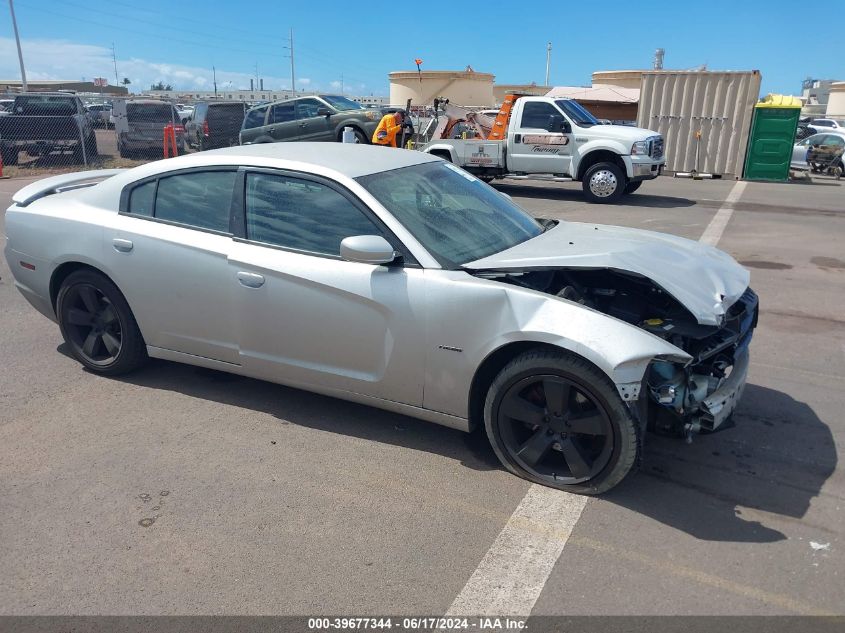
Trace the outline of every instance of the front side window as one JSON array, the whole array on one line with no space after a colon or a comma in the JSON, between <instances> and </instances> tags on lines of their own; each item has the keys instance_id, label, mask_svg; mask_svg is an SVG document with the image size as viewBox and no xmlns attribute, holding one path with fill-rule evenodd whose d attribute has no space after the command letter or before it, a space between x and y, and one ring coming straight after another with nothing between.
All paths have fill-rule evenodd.
<instances>
[{"instance_id":1,"label":"front side window","mask_svg":"<svg viewBox=\"0 0 845 633\"><path fill-rule=\"evenodd\" d=\"M258 173L248 173L246 179L246 193L245 202L247 239L287 248L338 257L340 250L340 241L349 236L382 234L375 224L344 196L328 186L317 182L286 176Z\"/></svg>"},{"instance_id":2,"label":"front side window","mask_svg":"<svg viewBox=\"0 0 845 633\"><path fill-rule=\"evenodd\" d=\"M823 144L829 146L840 147L845 146L845 139L841 136L829 134L825 136Z\"/></svg>"},{"instance_id":3,"label":"front side window","mask_svg":"<svg viewBox=\"0 0 845 633\"><path fill-rule=\"evenodd\" d=\"M444 266L455 267L505 250L539 235L543 229L532 217L507 198L479 180L450 163L438 161L425 163L360 177L355 179L368 191Z\"/></svg>"},{"instance_id":4,"label":"front side window","mask_svg":"<svg viewBox=\"0 0 845 633\"><path fill-rule=\"evenodd\" d=\"M521 128L527 128L540 129L550 131L550 116L561 116L560 112L551 104L544 102L527 102L524 107L521 122Z\"/></svg>"},{"instance_id":5,"label":"front side window","mask_svg":"<svg viewBox=\"0 0 845 633\"><path fill-rule=\"evenodd\" d=\"M247 114L243 124L244 129L254 128L263 126L267 107L251 109Z\"/></svg>"},{"instance_id":6,"label":"front side window","mask_svg":"<svg viewBox=\"0 0 845 633\"><path fill-rule=\"evenodd\" d=\"M817 120L812 123L812 125L819 127L833 127L833 126L832 122L825 120Z\"/></svg>"},{"instance_id":7,"label":"front side window","mask_svg":"<svg viewBox=\"0 0 845 633\"><path fill-rule=\"evenodd\" d=\"M229 219L232 196L236 175L236 171L207 171L180 174L164 177L159 180L155 203L155 218L179 223L195 227L229 233Z\"/></svg>"},{"instance_id":8,"label":"front side window","mask_svg":"<svg viewBox=\"0 0 845 633\"><path fill-rule=\"evenodd\" d=\"M300 99L296 101L296 118L299 119L318 117L318 110L323 107L321 103L315 99L309 99Z\"/></svg>"}]
</instances>

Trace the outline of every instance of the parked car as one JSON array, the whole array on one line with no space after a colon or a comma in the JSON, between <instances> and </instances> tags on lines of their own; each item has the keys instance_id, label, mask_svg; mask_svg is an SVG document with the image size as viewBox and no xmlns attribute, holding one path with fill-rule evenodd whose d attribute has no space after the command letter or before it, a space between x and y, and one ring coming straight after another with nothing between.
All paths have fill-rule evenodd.
<instances>
[{"instance_id":1,"label":"parked car","mask_svg":"<svg viewBox=\"0 0 845 633\"><path fill-rule=\"evenodd\" d=\"M201 151L211 149L235 145L239 144L239 133L247 110L246 103L234 101L230 102L222 101L206 101L195 104L193 116L186 125L186 136L189 146L196 148Z\"/></svg>"},{"instance_id":2,"label":"parked car","mask_svg":"<svg viewBox=\"0 0 845 633\"><path fill-rule=\"evenodd\" d=\"M118 151L121 157L132 158L142 154L153 154L162 157L164 149L164 128L169 125L174 125L178 153L184 152L184 129L174 108L170 103L152 99L115 100L113 111Z\"/></svg>"},{"instance_id":3,"label":"parked car","mask_svg":"<svg viewBox=\"0 0 845 633\"><path fill-rule=\"evenodd\" d=\"M819 165L825 165L830 162L835 152L842 150L845 145L845 128L840 132L833 131L826 133L819 133L806 138L798 142L794 145L790 167L794 170L817 171ZM840 158L840 166L845 170L845 165Z\"/></svg>"},{"instance_id":4,"label":"parked car","mask_svg":"<svg viewBox=\"0 0 845 633\"><path fill-rule=\"evenodd\" d=\"M817 132L821 132L835 130L845 131L845 120L826 118L819 119L810 120L809 126Z\"/></svg>"},{"instance_id":5,"label":"parked car","mask_svg":"<svg viewBox=\"0 0 845 633\"><path fill-rule=\"evenodd\" d=\"M11 112L12 107L15 99L0 99L0 114Z\"/></svg>"},{"instance_id":6,"label":"parked car","mask_svg":"<svg viewBox=\"0 0 845 633\"><path fill-rule=\"evenodd\" d=\"M240 133L240 144L265 143L283 141L341 141L343 130L347 126L353 129L357 143L369 144L382 115L380 111L374 110L365 110L360 104L344 97L335 95L318 95L276 102L249 110Z\"/></svg>"},{"instance_id":7,"label":"parked car","mask_svg":"<svg viewBox=\"0 0 845 633\"><path fill-rule=\"evenodd\" d=\"M93 127L101 127L105 128L109 126L110 117L111 117L112 106L105 104L88 104L86 108Z\"/></svg>"},{"instance_id":8,"label":"parked car","mask_svg":"<svg viewBox=\"0 0 845 633\"><path fill-rule=\"evenodd\" d=\"M97 145L95 133L84 104L76 95L64 93L24 93L15 97L11 112L0 118L0 149L4 165L17 165L20 151L25 151L31 156L43 156L56 152L71 152L75 161L81 162L97 154Z\"/></svg>"},{"instance_id":9,"label":"parked car","mask_svg":"<svg viewBox=\"0 0 845 633\"><path fill-rule=\"evenodd\" d=\"M152 163L133 169L65 174L31 184L16 193L5 217L6 257L18 289L39 312L58 323L70 353L94 374L117 375L136 369L150 356L246 375L380 407L466 431L482 425L504 466L527 480L573 492L596 494L616 486L640 459L646 427L685 437L725 426L743 391L758 300L749 286L749 273L725 253L699 242L636 229L533 218L507 197L453 164L424 153L350 144L303 143L226 148Z\"/></svg>"}]
</instances>

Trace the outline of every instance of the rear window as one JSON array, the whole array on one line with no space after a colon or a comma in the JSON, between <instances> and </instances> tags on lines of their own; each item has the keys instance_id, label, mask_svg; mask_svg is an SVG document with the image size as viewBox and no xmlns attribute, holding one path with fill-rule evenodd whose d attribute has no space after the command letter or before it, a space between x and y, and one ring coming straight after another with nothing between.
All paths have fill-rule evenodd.
<instances>
[{"instance_id":1,"label":"rear window","mask_svg":"<svg viewBox=\"0 0 845 633\"><path fill-rule=\"evenodd\" d=\"M127 118L134 119L141 121L160 122L169 122L172 120L179 120L178 114L174 111L172 107L166 104L127 104Z\"/></svg>"},{"instance_id":2,"label":"rear window","mask_svg":"<svg viewBox=\"0 0 845 633\"><path fill-rule=\"evenodd\" d=\"M55 96L27 96L25 97L17 97L14 103L14 112L21 115L42 116L65 116L77 114L76 102L74 98Z\"/></svg>"}]
</instances>

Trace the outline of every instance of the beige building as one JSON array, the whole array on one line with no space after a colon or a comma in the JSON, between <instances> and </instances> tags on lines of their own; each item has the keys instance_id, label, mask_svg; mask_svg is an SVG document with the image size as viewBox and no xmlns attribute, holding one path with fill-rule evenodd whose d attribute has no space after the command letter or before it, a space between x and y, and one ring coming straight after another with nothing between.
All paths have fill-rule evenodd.
<instances>
[{"instance_id":1,"label":"beige building","mask_svg":"<svg viewBox=\"0 0 845 633\"><path fill-rule=\"evenodd\" d=\"M127 87L110 85L103 87L95 86L93 82L89 81L59 80L31 80L27 82L27 91L36 92L63 91L70 91L78 93L90 93L108 95L108 96L127 95L128 91ZM22 91L22 80L0 80L0 93L12 93Z\"/></svg>"},{"instance_id":2,"label":"beige building","mask_svg":"<svg viewBox=\"0 0 845 633\"><path fill-rule=\"evenodd\" d=\"M830 87L829 97L825 114L828 117L845 118L845 82L835 82Z\"/></svg>"},{"instance_id":3,"label":"beige building","mask_svg":"<svg viewBox=\"0 0 845 633\"><path fill-rule=\"evenodd\" d=\"M532 83L530 84L494 84L493 89L493 94L496 105L500 105L503 102L506 95L516 93L537 96L545 96L551 88L550 86L543 86Z\"/></svg>"},{"instance_id":4,"label":"beige building","mask_svg":"<svg viewBox=\"0 0 845 633\"><path fill-rule=\"evenodd\" d=\"M445 98L455 105L491 107L495 104L493 89L494 74L477 72L468 67L465 71L396 71L389 73L390 91L390 104L395 105L403 105L410 99L413 106L430 105L435 98Z\"/></svg>"},{"instance_id":5,"label":"beige building","mask_svg":"<svg viewBox=\"0 0 845 633\"><path fill-rule=\"evenodd\" d=\"M597 71L592 74L592 87L611 86L630 89L635 89L639 91L644 70L612 70L610 71Z\"/></svg>"}]
</instances>

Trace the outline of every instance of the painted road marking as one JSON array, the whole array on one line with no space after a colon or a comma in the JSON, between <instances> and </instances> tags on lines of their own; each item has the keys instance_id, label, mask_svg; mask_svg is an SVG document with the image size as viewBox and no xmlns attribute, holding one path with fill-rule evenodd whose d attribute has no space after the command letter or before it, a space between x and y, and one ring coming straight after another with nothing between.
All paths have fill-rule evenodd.
<instances>
[{"instance_id":1,"label":"painted road marking","mask_svg":"<svg viewBox=\"0 0 845 633\"><path fill-rule=\"evenodd\" d=\"M455 599L445 615L449 617L462 615L529 616L587 501L587 497L564 492L533 483L462 590ZM548 529L537 529L538 525Z\"/></svg>"},{"instance_id":2,"label":"painted road marking","mask_svg":"<svg viewBox=\"0 0 845 633\"><path fill-rule=\"evenodd\" d=\"M707 245L715 246L719 241L733 213L733 206L740 198L747 184L747 181L737 181L726 198L723 204L706 228L699 241Z\"/></svg>"}]
</instances>

